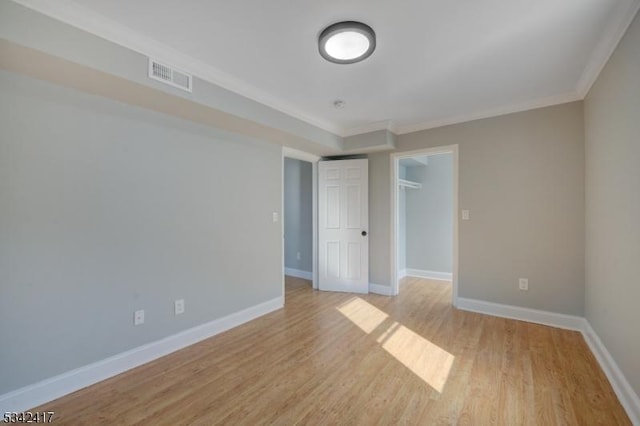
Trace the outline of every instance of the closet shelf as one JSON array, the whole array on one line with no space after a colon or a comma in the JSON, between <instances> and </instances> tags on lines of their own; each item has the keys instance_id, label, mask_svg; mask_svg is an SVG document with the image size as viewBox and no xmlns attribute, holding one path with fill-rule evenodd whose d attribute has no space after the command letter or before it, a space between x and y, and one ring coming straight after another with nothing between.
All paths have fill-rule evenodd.
<instances>
[{"instance_id":1,"label":"closet shelf","mask_svg":"<svg viewBox=\"0 0 640 426\"><path fill-rule=\"evenodd\" d=\"M399 187L404 188L419 189L423 186L420 183L407 180L403 179L398 179L398 183Z\"/></svg>"}]
</instances>

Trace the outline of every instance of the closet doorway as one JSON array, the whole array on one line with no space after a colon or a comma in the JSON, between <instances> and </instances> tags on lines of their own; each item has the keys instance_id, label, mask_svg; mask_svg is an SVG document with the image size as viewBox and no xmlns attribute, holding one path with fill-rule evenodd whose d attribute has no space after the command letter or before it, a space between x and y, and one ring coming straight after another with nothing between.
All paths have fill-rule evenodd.
<instances>
[{"instance_id":1,"label":"closet doorway","mask_svg":"<svg viewBox=\"0 0 640 426\"><path fill-rule=\"evenodd\" d=\"M392 182L392 258L391 265L393 294L397 295L402 289L400 284L408 277L451 282L452 305L456 306L457 296L457 260L458 225L457 221L458 177L458 151L456 145L395 154L391 154Z\"/></svg>"}]
</instances>

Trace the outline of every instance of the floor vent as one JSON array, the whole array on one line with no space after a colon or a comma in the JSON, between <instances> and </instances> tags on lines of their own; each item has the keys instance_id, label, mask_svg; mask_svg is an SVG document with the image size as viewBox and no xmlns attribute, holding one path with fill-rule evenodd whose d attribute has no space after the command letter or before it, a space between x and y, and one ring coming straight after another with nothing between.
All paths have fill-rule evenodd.
<instances>
[{"instance_id":1,"label":"floor vent","mask_svg":"<svg viewBox=\"0 0 640 426\"><path fill-rule=\"evenodd\" d=\"M188 74L184 73L150 58L149 59L149 77L167 84L192 93L192 76Z\"/></svg>"}]
</instances>

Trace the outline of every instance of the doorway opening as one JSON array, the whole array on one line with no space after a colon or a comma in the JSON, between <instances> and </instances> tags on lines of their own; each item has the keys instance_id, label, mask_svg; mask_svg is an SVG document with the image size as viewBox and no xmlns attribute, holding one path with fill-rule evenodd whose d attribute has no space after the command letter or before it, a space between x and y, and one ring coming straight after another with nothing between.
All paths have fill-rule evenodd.
<instances>
[{"instance_id":1,"label":"doorway opening","mask_svg":"<svg viewBox=\"0 0 640 426\"><path fill-rule=\"evenodd\" d=\"M392 208L391 223L392 237L391 264L392 292L395 296L401 291L402 283L412 280L439 280L451 282L451 294L453 307L457 305L458 227L457 219L458 193L458 146L454 145L395 154L391 154L392 188Z\"/></svg>"},{"instance_id":2,"label":"doorway opening","mask_svg":"<svg viewBox=\"0 0 640 426\"><path fill-rule=\"evenodd\" d=\"M283 269L283 296L285 292L285 279L294 281L298 284L305 285L317 290L317 172L317 163L320 158L310 154L290 148L284 147L283 152L282 175L282 217L283 251L282 255Z\"/></svg>"}]
</instances>

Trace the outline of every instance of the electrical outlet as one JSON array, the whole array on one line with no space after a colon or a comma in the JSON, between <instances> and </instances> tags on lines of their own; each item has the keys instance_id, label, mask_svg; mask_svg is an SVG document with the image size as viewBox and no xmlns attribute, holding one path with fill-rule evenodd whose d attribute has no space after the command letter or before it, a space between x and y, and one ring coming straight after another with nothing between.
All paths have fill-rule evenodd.
<instances>
[{"instance_id":1,"label":"electrical outlet","mask_svg":"<svg viewBox=\"0 0 640 426\"><path fill-rule=\"evenodd\" d=\"M138 310L134 312L134 325L139 325L144 324L145 318L145 314L144 310Z\"/></svg>"},{"instance_id":2,"label":"electrical outlet","mask_svg":"<svg viewBox=\"0 0 640 426\"><path fill-rule=\"evenodd\" d=\"M470 220L470 213L468 209L463 209L462 212L462 220Z\"/></svg>"},{"instance_id":3,"label":"electrical outlet","mask_svg":"<svg viewBox=\"0 0 640 426\"><path fill-rule=\"evenodd\" d=\"M272 220L274 223L278 222L279 218L279 216L278 212L273 212L272 215Z\"/></svg>"},{"instance_id":4,"label":"electrical outlet","mask_svg":"<svg viewBox=\"0 0 640 426\"><path fill-rule=\"evenodd\" d=\"M175 315L179 315L184 313L185 312L185 308L184 299L178 299L180 300L175 300L174 305L174 307Z\"/></svg>"},{"instance_id":5,"label":"electrical outlet","mask_svg":"<svg viewBox=\"0 0 640 426\"><path fill-rule=\"evenodd\" d=\"M528 289L528 279L526 278L520 278L519 281L519 289L523 291L527 291Z\"/></svg>"},{"instance_id":6,"label":"electrical outlet","mask_svg":"<svg viewBox=\"0 0 640 426\"><path fill-rule=\"evenodd\" d=\"M301 253L299 252L297 252L297 260L301 260Z\"/></svg>"}]
</instances>

